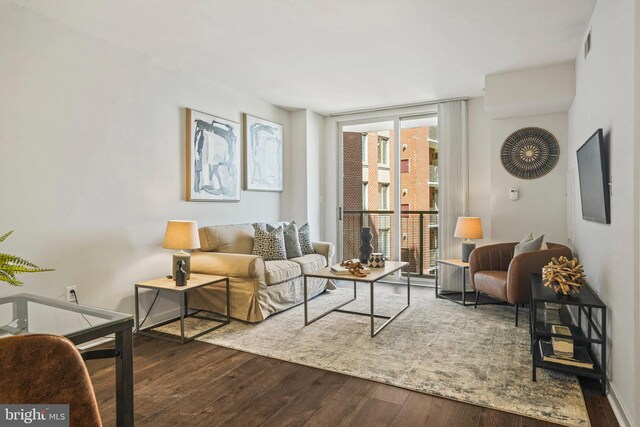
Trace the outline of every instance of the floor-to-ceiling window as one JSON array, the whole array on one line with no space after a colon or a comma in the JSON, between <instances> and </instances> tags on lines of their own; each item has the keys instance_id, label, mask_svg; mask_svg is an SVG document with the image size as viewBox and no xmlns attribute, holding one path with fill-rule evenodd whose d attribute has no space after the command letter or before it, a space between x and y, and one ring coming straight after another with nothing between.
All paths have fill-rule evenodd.
<instances>
[{"instance_id":1,"label":"floor-to-ceiling window","mask_svg":"<svg viewBox=\"0 0 640 427\"><path fill-rule=\"evenodd\" d=\"M397 117L386 120L341 124L342 148L342 173L340 205L343 213L341 219L342 259L357 257L360 244L360 230L364 225L372 228L374 251L384 253L387 258L409 261L413 272L427 277L433 274L437 245L438 149L437 126L437 114L405 118Z\"/></svg>"}]
</instances>

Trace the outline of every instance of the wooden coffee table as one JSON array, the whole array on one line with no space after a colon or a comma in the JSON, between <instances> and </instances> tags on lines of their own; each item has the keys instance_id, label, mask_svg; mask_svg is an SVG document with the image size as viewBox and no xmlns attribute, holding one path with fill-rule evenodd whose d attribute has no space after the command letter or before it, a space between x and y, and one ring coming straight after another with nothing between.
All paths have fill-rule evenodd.
<instances>
[{"instance_id":1,"label":"wooden coffee table","mask_svg":"<svg viewBox=\"0 0 640 427\"><path fill-rule=\"evenodd\" d=\"M333 312L339 312L351 314L370 316L370 325L371 337L375 336L392 321L405 310L410 306L410 274L408 262L386 261L384 268L371 268L371 272L365 277L358 277L350 274L344 275L338 275L331 272L331 267L329 267L304 274L304 305L305 327ZM323 278L353 282L353 298L335 307L316 317L309 319L308 310L308 302L307 277L319 278ZM402 269L407 267L407 304L397 312L391 316L386 316L375 314L374 288L374 284L378 281ZM370 312L360 312L348 310L341 310L342 307L356 300L357 294L356 284L359 282L369 284L370 294ZM387 319L383 325L375 329L375 318Z\"/></svg>"}]
</instances>

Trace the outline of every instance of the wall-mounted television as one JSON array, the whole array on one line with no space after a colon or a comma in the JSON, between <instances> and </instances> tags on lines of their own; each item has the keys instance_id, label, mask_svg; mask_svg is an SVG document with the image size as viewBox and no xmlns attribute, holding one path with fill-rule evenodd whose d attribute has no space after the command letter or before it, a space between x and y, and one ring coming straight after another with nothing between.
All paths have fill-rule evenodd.
<instances>
[{"instance_id":1,"label":"wall-mounted television","mask_svg":"<svg viewBox=\"0 0 640 427\"><path fill-rule=\"evenodd\" d=\"M607 148L604 141L602 129L598 129L577 151L577 156L580 190L583 219L606 224L610 224L610 198L608 157Z\"/></svg>"}]
</instances>

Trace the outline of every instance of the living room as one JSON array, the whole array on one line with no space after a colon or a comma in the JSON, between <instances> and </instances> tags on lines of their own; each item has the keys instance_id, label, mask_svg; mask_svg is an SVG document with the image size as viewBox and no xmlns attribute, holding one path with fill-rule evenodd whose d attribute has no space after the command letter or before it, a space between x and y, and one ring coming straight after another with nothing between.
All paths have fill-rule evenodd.
<instances>
[{"instance_id":1,"label":"living room","mask_svg":"<svg viewBox=\"0 0 640 427\"><path fill-rule=\"evenodd\" d=\"M168 221L194 221L201 230L188 265L194 273L231 277L231 295L219 281L219 293L204 303L217 304L230 323L183 345L133 333L133 403L129 409L137 424L326 425L482 425L487 424L636 425L640 424L640 217L638 138L640 127L640 10L632 0L515 1L289 2L190 2L0 0L0 96L3 187L2 221L3 253L15 254L51 271L20 275L22 287L0 282L0 299L22 294L120 313L149 327L177 317L183 293L154 292L134 285L178 275L170 269L176 247L168 244ZM453 236L457 218L480 218L482 237L472 237L477 248L521 240L529 233L567 247L583 267L587 286L604 303L607 321L595 314L594 325L606 331L605 360L596 345L595 360L604 369L604 398L597 386L539 368L537 382L530 381L530 302L465 306L434 297L436 276L444 290L459 283L459 268L435 262L460 257L462 238ZM401 312L388 321L335 312L308 323L302 285L308 276L310 320L342 293L351 294L356 282L338 280L335 291L309 267L269 288L270 293L240 297L236 287L243 258L208 257L203 237L223 225L279 224L284 220L309 225L305 237L323 268L358 256L362 220L350 232L356 246L347 243L347 212L377 210L390 217L389 240L373 225L373 248L385 256L388 268L403 260L405 222L413 208L400 215L404 197L429 200L419 212L436 212L438 231L425 245L435 254L409 274L395 272L387 293L376 294L376 304ZM233 190L196 192L198 183L220 181L218 169L198 170L198 125L216 121L237 133ZM585 220L577 151L601 128L610 216L603 222ZM413 119L437 131L437 157L432 152L424 167L437 172L437 193L403 185L404 122ZM247 184L249 123L273 125L280 131L282 182L268 189ZM539 129L558 155L538 177L519 177L505 166L505 148L518 131ZM389 190L380 180L359 180L360 170L374 170L356 155L355 181L349 181L344 132L389 140ZM113 358L86 361L103 425L130 425L118 412ZM66 336L71 327L93 323L102 314L53 316L45 309L28 330ZM234 375L247 379L255 375L282 392L287 401L269 400L263 387L234 384ZM345 206L347 182L370 186L356 207ZM354 311L368 311L374 286L358 284ZM80 351L113 348L111 330L93 347L79 343ZM12 323L11 304L0 304L0 326ZM194 391L219 389L223 400L206 399ZM246 404L256 396L266 399L259 409ZM275 286L290 282L292 298ZM35 360L19 371L38 370ZM193 399L180 410L168 406ZM389 202L373 202L379 191ZM514 308L520 312L518 327L514 325ZM367 156L385 156L368 147ZM465 281L475 291L473 273ZM501 365L502 375L486 374ZM387 304L397 292L399 305ZM370 267L369 280L379 271Z\"/></svg>"}]
</instances>

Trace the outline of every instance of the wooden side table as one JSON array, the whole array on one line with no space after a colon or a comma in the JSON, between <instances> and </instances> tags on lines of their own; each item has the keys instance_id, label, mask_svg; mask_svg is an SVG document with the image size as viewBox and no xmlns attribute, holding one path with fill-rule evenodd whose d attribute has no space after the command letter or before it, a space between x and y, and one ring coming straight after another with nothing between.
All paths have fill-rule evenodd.
<instances>
[{"instance_id":1,"label":"wooden side table","mask_svg":"<svg viewBox=\"0 0 640 427\"><path fill-rule=\"evenodd\" d=\"M231 322L230 309L230 288L229 277L200 274L192 274L186 286L177 287L173 279L164 278L160 278L135 284L135 326L136 332L142 335L155 337L183 344L228 324ZM179 294L180 304L180 316L149 327L142 330L139 321L139 288L153 289L159 292L162 291ZM198 316L197 314L205 310L196 310L191 313L188 312L187 303L187 293L192 290L206 286L217 284L224 282L226 287L226 319L217 319L208 317ZM189 337L185 337L185 318L190 317L211 321L216 323L216 325ZM152 329L174 322L179 319L180 321L180 338L171 338L166 334L162 335Z\"/></svg>"}]
</instances>

